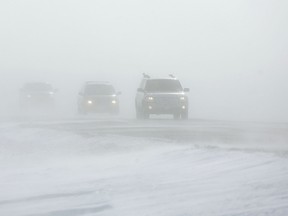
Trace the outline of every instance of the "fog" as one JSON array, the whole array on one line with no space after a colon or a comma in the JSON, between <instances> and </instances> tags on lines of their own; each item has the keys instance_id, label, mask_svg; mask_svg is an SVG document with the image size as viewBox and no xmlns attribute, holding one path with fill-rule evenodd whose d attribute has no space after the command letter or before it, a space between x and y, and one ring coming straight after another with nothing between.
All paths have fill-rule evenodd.
<instances>
[{"instance_id":1,"label":"fog","mask_svg":"<svg viewBox=\"0 0 288 216\"><path fill-rule=\"evenodd\" d=\"M174 1L152 0L141 1L123 0L94 1L56 0L45 1L33 0L0 1L0 24L1 28L0 41L0 97L1 103L0 116L16 115L18 95L18 91L25 82L34 81L43 81L48 82L58 89L57 100L62 114L71 115L75 112L77 94L83 82L89 80L108 80L121 92L121 116L135 118L134 99L137 87L144 72L156 77L166 76L171 73L177 76L185 87L190 87L190 118L251 121L288 122L287 84L288 76L288 25L288 2L284 0L275 1L245 0L238 1L218 0L191 1L187 0Z\"/></svg>"},{"instance_id":2,"label":"fog","mask_svg":"<svg viewBox=\"0 0 288 216\"><path fill-rule=\"evenodd\" d=\"M182 0L147 0L143 1L123 0L45 0L1 0L0 8L0 215L19 216L63 216L106 215L145 216L203 215L207 216L242 215L250 216L261 215L288 216L288 84L288 0L204 0L200 1ZM173 74L179 79L184 89L174 80L162 80L160 89L158 80L149 81L145 88L138 89L143 73L159 78ZM91 91L80 91L86 81L109 81L121 95L116 94L111 86L99 85L89 86ZM47 82L53 86L42 84L40 89L29 91L22 86L32 82ZM118 114L118 96L120 101L120 113Z\"/></svg>"}]
</instances>

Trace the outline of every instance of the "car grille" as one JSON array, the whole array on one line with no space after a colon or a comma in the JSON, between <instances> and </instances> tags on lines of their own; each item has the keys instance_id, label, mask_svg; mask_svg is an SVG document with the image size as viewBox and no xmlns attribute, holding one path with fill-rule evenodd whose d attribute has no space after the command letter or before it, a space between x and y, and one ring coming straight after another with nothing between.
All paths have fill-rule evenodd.
<instances>
[{"instance_id":1,"label":"car grille","mask_svg":"<svg viewBox=\"0 0 288 216\"><path fill-rule=\"evenodd\" d=\"M158 105L163 106L177 106L179 101L177 97L156 97L155 99L155 103Z\"/></svg>"}]
</instances>

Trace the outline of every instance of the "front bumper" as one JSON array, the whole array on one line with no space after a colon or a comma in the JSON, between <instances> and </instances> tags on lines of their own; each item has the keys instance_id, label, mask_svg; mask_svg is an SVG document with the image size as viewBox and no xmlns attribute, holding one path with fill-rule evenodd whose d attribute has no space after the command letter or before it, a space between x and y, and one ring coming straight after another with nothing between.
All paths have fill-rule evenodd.
<instances>
[{"instance_id":1,"label":"front bumper","mask_svg":"<svg viewBox=\"0 0 288 216\"><path fill-rule=\"evenodd\" d=\"M118 101L117 103L105 102L107 103L97 103L93 101L94 102L90 103L86 102L81 105L82 106L82 110L86 112L104 113L117 113L119 110L119 105Z\"/></svg>"},{"instance_id":2,"label":"front bumper","mask_svg":"<svg viewBox=\"0 0 288 216\"><path fill-rule=\"evenodd\" d=\"M150 114L175 114L184 112L188 110L188 104L186 103L181 103L179 102L175 104L159 103L145 102L143 108L145 113Z\"/></svg>"}]
</instances>

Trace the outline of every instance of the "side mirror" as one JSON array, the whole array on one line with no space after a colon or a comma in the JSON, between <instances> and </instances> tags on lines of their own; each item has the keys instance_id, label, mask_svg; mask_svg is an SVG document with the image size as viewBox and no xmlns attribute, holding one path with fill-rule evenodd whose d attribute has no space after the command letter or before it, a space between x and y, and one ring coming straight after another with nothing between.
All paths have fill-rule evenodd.
<instances>
[{"instance_id":1,"label":"side mirror","mask_svg":"<svg viewBox=\"0 0 288 216\"><path fill-rule=\"evenodd\" d=\"M140 92L144 92L144 89L140 88L138 88L137 91Z\"/></svg>"},{"instance_id":2,"label":"side mirror","mask_svg":"<svg viewBox=\"0 0 288 216\"><path fill-rule=\"evenodd\" d=\"M188 88L184 88L183 92L184 91L185 92L189 92L191 90Z\"/></svg>"}]
</instances>

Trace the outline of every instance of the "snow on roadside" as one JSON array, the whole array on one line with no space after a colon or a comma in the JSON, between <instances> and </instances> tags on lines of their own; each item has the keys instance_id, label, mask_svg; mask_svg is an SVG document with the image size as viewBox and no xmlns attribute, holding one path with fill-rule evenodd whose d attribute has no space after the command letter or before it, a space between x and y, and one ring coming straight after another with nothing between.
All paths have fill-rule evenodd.
<instances>
[{"instance_id":1,"label":"snow on roadside","mask_svg":"<svg viewBox=\"0 0 288 216\"><path fill-rule=\"evenodd\" d=\"M159 140L118 136L105 136L85 137L72 133L45 129L23 128L16 125L0 127L0 215L19 216L24 215L50 216L115 215L136 216L153 215L158 216L219 215L223 216L238 215L263 215L284 216L288 215L288 158L270 153L231 151L219 148L198 148L194 146L169 144Z\"/></svg>"}]
</instances>

